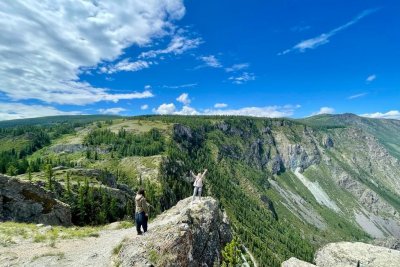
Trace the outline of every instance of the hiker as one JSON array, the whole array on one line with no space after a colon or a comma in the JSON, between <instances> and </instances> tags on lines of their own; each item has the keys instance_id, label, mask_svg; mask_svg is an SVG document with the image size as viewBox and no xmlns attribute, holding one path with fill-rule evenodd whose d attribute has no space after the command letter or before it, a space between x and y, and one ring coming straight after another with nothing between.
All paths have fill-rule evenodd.
<instances>
[{"instance_id":1,"label":"hiker","mask_svg":"<svg viewBox=\"0 0 400 267\"><path fill-rule=\"evenodd\" d=\"M203 181L204 177L208 170L206 168L203 173L198 173L196 176L191 170L190 172L192 176L194 179L194 184L193 182L194 190L192 202L195 200L196 194L199 198L199 200L201 200L201 196L203 184Z\"/></svg>"},{"instance_id":2,"label":"hiker","mask_svg":"<svg viewBox=\"0 0 400 267\"><path fill-rule=\"evenodd\" d=\"M148 204L145 198L145 193L144 189L140 189L137 194L135 198L135 207L136 205L135 214L135 220L136 224L137 234L140 235L143 233L147 232L148 212ZM143 232L141 231L141 227L143 228Z\"/></svg>"}]
</instances>

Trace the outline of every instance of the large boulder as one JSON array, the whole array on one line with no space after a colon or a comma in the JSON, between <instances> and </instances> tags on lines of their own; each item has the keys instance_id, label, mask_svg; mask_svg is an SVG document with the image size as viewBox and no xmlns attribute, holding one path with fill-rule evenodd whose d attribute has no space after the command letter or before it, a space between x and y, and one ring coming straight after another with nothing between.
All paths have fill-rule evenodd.
<instances>
[{"instance_id":1,"label":"large boulder","mask_svg":"<svg viewBox=\"0 0 400 267\"><path fill-rule=\"evenodd\" d=\"M214 263L220 262L221 257L220 252L224 245L231 240L231 234L229 225L226 215L220 211L218 202L214 199L210 197L205 197L199 202L191 203L191 198L184 199L175 206L158 216L150 225L149 232L142 236L133 237L125 243L118 256L121 266L213 266Z\"/></svg>"},{"instance_id":2,"label":"large boulder","mask_svg":"<svg viewBox=\"0 0 400 267\"><path fill-rule=\"evenodd\" d=\"M0 221L5 221L10 220L20 222L30 222L54 225L62 225L66 226L71 225L71 213L70 206L54 198L51 193L45 190L39 186L28 182L0 174Z\"/></svg>"},{"instance_id":3,"label":"large boulder","mask_svg":"<svg viewBox=\"0 0 400 267\"><path fill-rule=\"evenodd\" d=\"M400 266L400 251L394 250L387 248L359 242L351 243L353 242L340 242L336 243L331 243L326 245L317 251L315 255L314 261L316 265L301 261L295 258L292 258L282 263L281 267L307 267L311 266L324 267L359 267L396 267Z\"/></svg>"},{"instance_id":4,"label":"large boulder","mask_svg":"<svg viewBox=\"0 0 400 267\"><path fill-rule=\"evenodd\" d=\"M288 260L282 263L281 267L311 267L316 266L312 264L298 259L293 257Z\"/></svg>"},{"instance_id":5,"label":"large boulder","mask_svg":"<svg viewBox=\"0 0 400 267\"><path fill-rule=\"evenodd\" d=\"M331 243L318 250L315 256L315 262L317 266L324 267L329 267L333 266L342 267L358 266L367 267L396 267L400 266L400 251L390 249L359 242L354 243L348 242L340 242L338 243Z\"/></svg>"}]
</instances>

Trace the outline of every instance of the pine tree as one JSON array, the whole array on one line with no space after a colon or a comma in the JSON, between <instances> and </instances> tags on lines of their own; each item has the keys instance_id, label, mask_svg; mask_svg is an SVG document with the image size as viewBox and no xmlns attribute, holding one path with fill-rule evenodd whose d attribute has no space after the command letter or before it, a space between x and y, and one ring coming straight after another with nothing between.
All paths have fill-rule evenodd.
<instances>
[{"instance_id":1,"label":"pine tree","mask_svg":"<svg viewBox=\"0 0 400 267\"><path fill-rule=\"evenodd\" d=\"M111 201L110 208L110 216L112 221L114 221L118 219L118 208L116 198L113 197Z\"/></svg>"},{"instance_id":2,"label":"pine tree","mask_svg":"<svg viewBox=\"0 0 400 267\"><path fill-rule=\"evenodd\" d=\"M53 174L52 166L51 164L47 164L45 168L45 172L47 180L47 188L48 190L52 190L53 186L52 182Z\"/></svg>"},{"instance_id":3,"label":"pine tree","mask_svg":"<svg viewBox=\"0 0 400 267\"><path fill-rule=\"evenodd\" d=\"M32 181L32 168L30 164L27 170L28 172L28 179L31 183Z\"/></svg>"}]
</instances>

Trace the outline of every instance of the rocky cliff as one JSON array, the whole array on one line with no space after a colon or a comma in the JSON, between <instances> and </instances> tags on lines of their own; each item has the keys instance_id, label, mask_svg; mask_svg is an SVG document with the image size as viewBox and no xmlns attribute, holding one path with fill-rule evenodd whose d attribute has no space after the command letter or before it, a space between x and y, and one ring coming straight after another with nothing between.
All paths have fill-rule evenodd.
<instances>
[{"instance_id":1,"label":"rocky cliff","mask_svg":"<svg viewBox=\"0 0 400 267\"><path fill-rule=\"evenodd\" d=\"M231 240L231 234L229 225L226 216L220 211L218 202L211 197L207 197L198 202L191 203L191 198L187 198L177 203L177 205L158 216L154 221L150 223L148 233L142 236L136 236L125 242L118 256L118 262L123 266L212 266L220 262L221 258L220 252L224 245Z\"/></svg>"},{"instance_id":2,"label":"rocky cliff","mask_svg":"<svg viewBox=\"0 0 400 267\"><path fill-rule=\"evenodd\" d=\"M55 199L52 194L40 187L31 183L3 175L0 175L0 221L11 220L19 222L31 222L55 225L71 225L71 211L69 205Z\"/></svg>"},{"instance_id":3,"label":"rocky cliff","mask_svg":"<svg viewBox=\"0 0 400 267\"><path fill-rule=\"evenodd\" d=\"M400 266L400 251L390 249L383 247L375 246L359 242L354 243L348 242L341 242L337 243L332 243L325 246L316 252L314 261L316 265L301 261L295 258L292 258L282 263L282 267L298 267L302 266L306 267L310 266L327 267L335 266L340 267L354 267L358 266L369 267L395 267Z\"/></svg>"}]
</instances>

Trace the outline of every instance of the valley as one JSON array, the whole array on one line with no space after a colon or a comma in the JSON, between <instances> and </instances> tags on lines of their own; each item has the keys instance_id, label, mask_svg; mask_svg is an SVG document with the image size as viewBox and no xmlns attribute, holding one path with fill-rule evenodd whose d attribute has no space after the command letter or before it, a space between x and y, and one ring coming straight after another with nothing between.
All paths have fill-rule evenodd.
<instances>
[{"instance_id":1,"label":"valley","mask_svg":"<svg viewBox=\"0 0 400 267\"><path fill-rule=\"evenodd\" d=\"M53 117L0 123L0 171L13 179L42 188L58 200L69 205L71 212L71 222L77 227L100 227L116 221L131 221L134 205L132 200L139 187L145 188L148 200L152 207L150 215L152 219L192 194L192 184L189 171L209 170L205 182L204 195L216 198L230 221L233 234L251 253L260 266L278 266L292 256L310 262L316 249L330 242L343 241L372 242L376 239L400 238L400 152L398 135L400 124L393 120L368 119L349 114L336 115L320 115L299 120L222 116L184 116L94 117L86 116ZM13 209L5 188L0 188L2 198L1 221L15 220L21 222L40 223L38 214L25 215ZM7 231L0 227L2 249L19 245L23 239L7 235Z\"/></svg>"}]
</instances>

